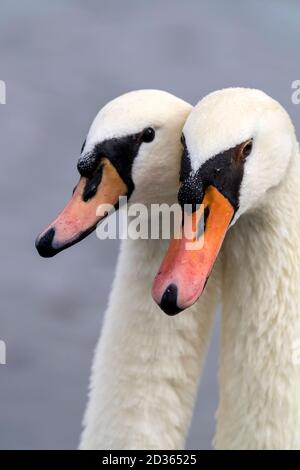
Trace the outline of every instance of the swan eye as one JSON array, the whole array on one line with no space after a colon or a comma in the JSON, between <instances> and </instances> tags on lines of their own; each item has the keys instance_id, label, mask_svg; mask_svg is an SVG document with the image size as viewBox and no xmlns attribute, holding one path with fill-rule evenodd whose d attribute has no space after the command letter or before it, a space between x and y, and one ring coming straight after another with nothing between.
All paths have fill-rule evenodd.
<instances>
[{"instance_id":1,"label":"swan eye","mask_svg":"<svg viewBox=\"0 0 300 470\"><path fill-rule=\"evenodd\" d=\"M242 150L242 155L243 159L246 159L248 157L252 150L253 144L252 140L251 140L247 142L244 146Z\"/></svg>"},{"instance_id":2,"label":"swan eye","mask_svg":"<svg viewBox=\"0 0 300 470\"><path fill-rule=\"evenodd\" d=\"M142 141L148 143L154 140L155 134L155 132L153 128L149 127L143 131L142 137Z\"/></svg>"}]
</instances>

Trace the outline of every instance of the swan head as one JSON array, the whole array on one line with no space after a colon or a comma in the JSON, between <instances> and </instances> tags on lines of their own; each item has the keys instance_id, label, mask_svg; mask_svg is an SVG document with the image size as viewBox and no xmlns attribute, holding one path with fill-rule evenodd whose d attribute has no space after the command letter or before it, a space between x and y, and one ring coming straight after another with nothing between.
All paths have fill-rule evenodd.
<instances>
[{"instance_id":1,"label":"swan head","mask_svg":"<svg viewBox=\"0 0 300 470\"><path fill-rule=\"evenodd\" d=\"M107 205L117 208L120 196L127 196L128 200L146 203L153 198L168 196L172 193L176 196L178 186L177 182L182 148L180 141L181 131L191 107L188 103L166 92L155 90L138 90L123 95L113 100L101 109L93 121L81 150L81 154L77 164L80 178L70 201L59 215L36 239L36 248L41 256L50 257L84 238L95 229L97 225L107 214Z\"/></svg>"},{"instance_id":2,"label":"swan head","mask_svg":"<svg viewBox=\"0 0 300 470\"><path fill-rule=\"evenodd\" d=\"M185 235L179 240L173 240L153 285L153 297L166 313L173 314L190 306L196 301L203 291L228 229L244 213L258 209L270 198L272 188L276 188L284 180L296 142L295 132L289 116L280 104L261 91L253 89L231 88L211 93L199 102L189 116L183 129L184 149L182 158L181 183L178 199L183 209L184 223L188 220L195 228L192 243L188 242ZM190 206L190 214L184 208L186 203Z\"/></svg>"}]
</instances>

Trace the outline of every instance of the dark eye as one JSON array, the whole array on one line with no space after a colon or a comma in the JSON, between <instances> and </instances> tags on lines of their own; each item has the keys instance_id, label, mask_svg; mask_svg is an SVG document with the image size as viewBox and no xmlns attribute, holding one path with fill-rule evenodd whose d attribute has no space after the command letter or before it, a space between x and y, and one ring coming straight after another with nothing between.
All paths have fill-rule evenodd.
<instances>
[{"instance_id":1,"label":"dark eye","mask_svg":"<svg viewBox=\"0 0 300 470\"><path fill-rule=\"evenodd\" d=\"M243 158L247 158L251 152L252 150L253 144L252 140L247 143L246 144L243 148L242 153Z\"/></svg>"},{"instance_id":2,"label":"dark eye","mask_svg":"<svg viewBox=\"0 0 300 470\"><path fill-rule=\"evenodd\" d=\"M184 134L181 134L181 138L180 141L181 139L181 143L184 147L185 145L185 139Z\"/></svg>"},{"instance_id":3,"label":"dark eye","mask_svg":"<svg viewBox=\"0 0 300 470\"><path fill-rule=\"evenodd\" d=\"M154 140L155 134L155 132L153 128L149 127L143 131L142 137L142 141L148 143Z\"/></svg>"}]
</instances>

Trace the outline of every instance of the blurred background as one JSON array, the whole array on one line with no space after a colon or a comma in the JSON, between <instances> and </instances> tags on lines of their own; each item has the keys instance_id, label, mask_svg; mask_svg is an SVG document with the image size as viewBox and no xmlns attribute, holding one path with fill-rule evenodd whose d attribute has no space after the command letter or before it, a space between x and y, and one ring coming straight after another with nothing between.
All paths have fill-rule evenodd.
<instances>
[{"instance_id":1,"label":"blurred background","mask_svg":"<svg viewBox=\"0 0 300 470\"><path fill-rule=\"evenodd\" d=\"M40 259L34 248L34 238L65 204L77 179L76 164L80 149L92 119L100 108L111 99L127 91L142 88L155 88L167 90L194 104L204 95L213 90L229 86L245 86L261 88L282 103L290 113L299 132L300 128L300 107L291 103L291 82L299 78L300 3L296 0L213 1L181 0L87 0L0 0L0 79L7 83L7 105L0 105L0 126L1 154L0 165L1 225L0 338L7 343L7 365L0 365L0 449L71 449L77 447L86 400L89 374L94 348L99 334L117 259L118 241L98 241L95 234L53 259ZM210 449L214 431L214 416L217 405L217 373L219 325L217 320L187 444L189 449Z\"/></svg>"}]
</instances>

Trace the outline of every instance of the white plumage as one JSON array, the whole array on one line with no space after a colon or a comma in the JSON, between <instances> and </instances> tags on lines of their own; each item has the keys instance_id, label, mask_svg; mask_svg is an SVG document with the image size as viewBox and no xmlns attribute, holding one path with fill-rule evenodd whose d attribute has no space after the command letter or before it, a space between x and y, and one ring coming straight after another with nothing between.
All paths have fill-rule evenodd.
<instances>
[{"instance_id":1,"label":"white plumage","mask_svg":"<svg viewBox=\"0 0 300 470\"><path fill-rule=\"evenodd\" d=\"M240 207L226 236L221 255L222 267L222 332L220 362L220 402L217 415L217 429L215 444L218 449L300 449L300 367L293 359L293 347L300 337L300 242L300 155L294 129L289 116L279 104L261 91L250 89L233 88L214 92L200 101L188 118L184 131L195 170L206 159L249 138L253 138L253 149L245 163L244 174L240 191Z\"/></svg>"},{"instance_id":2,"label":"white plumage","mask_svg":"<svg viewBox=\"0 0 300 470\"><path fill-rule=\"evenodd\" d=\"M293 361L293 346L300 338L300 316L299 312L300 290L300 165L298 145L293 126L287 114L279 104L260 91L239 88L218 91L205 97L191 113L183 129L194 172L207 159L250 138L254 139L253 149L246 163L240 193L239 206L228 232L212 276L202 296L191 308L175 317L166 317L152 301L150 294L151 284L166 249L165 242L152 240L123 240L116 275L105 317L105 322L94 359L90 396L80 448L85 449L179 449L183 447L194 404L196 389L210 333L220 274L222 298L222 333L220 367L220 401L217 416L216 448L222 449L300 449L300 366ZM104 129L111 136L126 133L127 125L130 132L139 127L141 101L152 93L150 107L144 106L143 126L156 124L158 131L155 143L142 151L134 164L133 172L136 189L133 194L133 202L175 202L181 149L179 141L182 126L191 109L189 105L161 92L141 92L136 102L133 94L129 95L132 113L118 113L117 100L97 116L87 139L103 138ZM114 115L121 117L114 130ZM126 95L121 99L126 108Z\"/></svg>"},{"instance_id":3,"label":"white plumage","mask_svg":"<svg viewBox=\"0 0 300 470\"><path fill-rule=\"evenodd\" d=\"M160 311L151 298L151 285L167 246L167 241L153 240L122 240L117 268L103 327L93 362L90 397L84 421L84 428L80 445L80 449L183 449L186 434L191 418L198 380L207 346L216 301L214 283L210 281L207 292L195 307L182 316L168 317ZM181 130L192 106L167 93L147 90L129 93L107 105L96 118L87 139L87 145L98 139L129 134L148 126L155 128L157 135L151 144L143 146L135 159L132 172L135 188L130 201L148 205L152 203L172 203L176 201L179 183L178 179L182 149L180 142Z\"/></svg>"}]
</instances>

